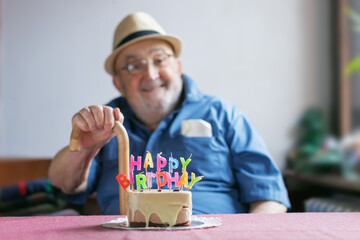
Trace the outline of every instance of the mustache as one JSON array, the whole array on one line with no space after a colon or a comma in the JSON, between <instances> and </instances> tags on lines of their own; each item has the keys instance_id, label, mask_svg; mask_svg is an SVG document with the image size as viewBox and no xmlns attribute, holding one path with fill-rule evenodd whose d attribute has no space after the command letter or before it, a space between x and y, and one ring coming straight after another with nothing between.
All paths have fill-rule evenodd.
<instances>
[{"instance_id":1,"label":"mustache","mask_svg":"<svg viewBox=\"0 0 360 240\"><path fill-rule=\"evenodd\" d=\"M161 87L165 85L166 83L166 81L162 79L159 78L159 79L154 80L150 81L146 81L142 82L140 89L144 91L148 91L153 89L154 88Z\"/></svg>"}]
</instances>

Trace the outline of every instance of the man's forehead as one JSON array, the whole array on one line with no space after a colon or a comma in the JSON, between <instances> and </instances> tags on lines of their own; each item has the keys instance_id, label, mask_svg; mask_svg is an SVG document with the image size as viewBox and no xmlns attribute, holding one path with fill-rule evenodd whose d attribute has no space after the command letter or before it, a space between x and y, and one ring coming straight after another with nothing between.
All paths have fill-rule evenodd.
<instances>
[{"instance_id":1,"label":"man's forehead","mask_svg":"<svg viewBox=\"0 0 360 240\"><path fill-rule=\"evenodd\" d=\"M150 55L158 53L165 53L167 52L166 48L159 46L161 47L156 47L151 49L146 53L149 55ZM137 58L142 57L142 54L141 53L136 54L132 53L134 54L128 54L124 57L127 59Z\"/></svg>"},{"instance_id":2,"label":"man's forehead","mask_svg":"<svg viewBox=\"0 0 360 240\"><path fill-rule=\"evenodd\" d=\"M118 56L126 59L136 57L145 57L143 56L154 54L158 52L173 53L172 46L171 48L170 44L165 41L161 40L157 40L151 39L153 40L146 40L135 43L129 46L122 51Z\"/></svg>"}]
</instances>

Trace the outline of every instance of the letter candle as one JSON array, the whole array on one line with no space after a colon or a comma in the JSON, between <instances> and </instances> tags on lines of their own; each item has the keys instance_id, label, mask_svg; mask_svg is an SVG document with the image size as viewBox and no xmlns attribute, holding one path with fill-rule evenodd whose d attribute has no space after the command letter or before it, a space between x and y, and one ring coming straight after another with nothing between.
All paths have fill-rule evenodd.
<instances>
[{"instance_id":1,"label":"letter candle","mask_svg":"<svg viewBox=\"0 0 360 240\"><path fill-rule=\"evenodd\" d=\"M134 185L133 187L134 183L134 174L132 170L130 173L130 178L131 190L134 190Z\"/></svg>"},{"instance_id":2,"label":"letter candle","mask_svg":"<svg viewBox=\"0 0 360 240\"><path fill-rule=\"evenodd\" d=\"M180 179L178 186L178 187L180 191L180 186L182 191L184 185L187 189L188 187L188 174L185 170L185 173L184 171Z\"/></svg>"},{"instance_id":3,"label":"letter candle","mask_svg":"<svg viewBox=\"0 0 360 240\"><path fill-rule=\"evenodd\" d=\"M151 154L148 150L145 158L144 163L145 172L147 173L147 168L149 164L152 169L154 166Z\"/></svg>"},{"instance_id":4,"label":"letter candle","mask_svg":"<svg viewBox=\"0 0 360 240\"><path fill-rule=\"evenodd\" d=\"M192 188L195 182L197 182L201 180L202 180L203 176L200 176L195 178L195 174L193 173L191 173L191 182L190 182L188 190Z\"/></svg>"},{"instance_id":5,"label":"letter candle","mask_svg":"<svg viewBox=\"0 0 360 240\"><path fill-rule=\"evenodd\" d=\"M155 178L156 178L156 174L152 172L148 172L146 173L147 181L148 189L151 190L152 186L152 179Z\"/></svg>"},{"instance_id":6,"label":"letter candle","mask_svg":"<svg viewBox=\"0 0 360 240\"><path fill-rule=\"evenodd\" d=\"M186 168L189 163L190 163L191 159L191 154L190 157L185 161L186 160L182 157L180 157L181 162L183 166L182 168L182 172L186 172Z\"/></svg>"},{"instance_id":7,"label":"letter candle","mask_svg":"<svg viewBox=\"0 0 360 240\"><path fill-rule=\"evenodd\" d=\"M134 156L132 154L130 157L130 171L134 171L134 166L136 165L138 171L142 170L141 169L141 163L142 157L140 156L137 157L137 161L134 160Z\"/></svg>"},{"instance_id":8,"label":"letter candle","mask_svg":"<svg viewBox=\"0 0 360 240\"><path fill-rule=\"evenodd\" d=\"M168 172L166 173L168 186L171 191L172 182L174 182L175 187L178 187L179 185L179 176L178 172L176 172L174 173L174 177L171 177L171 174Z\"/></svg>"},{"instance_id":9,"label":"letter candle","mask_svg":"<svg viewBox=\"0 0 360 240\"><path fill-rule=\"evenodd\" d=\"M145 175L141 173L142 174L137 174L136 177L137 190L141 190L141 185L143 189L147 189L146 182L146 177Z\"/></svg>"},{"instance_id":10,"label":"letter candle","mask_svg":"<svg viewBox=\"0 0 360 240\"><path fill-rule=\"evenodd\" d=\"M158 190L161 190L161 187L166 185L167 181L166 175L165 172L156 172L156 176L157 180ZM163 180L161 182L161 178L162 176Z\"/></svg>"},{"instance_id":11,"label":"letter candle","mask_svg":"<svg viewBox=\"0 0 360 240\"><path fill-rule=\"evenodd\" d=\"M191 154L188 159L180 157L180 161L182 166L181 172L183 172L179 180L179 172L175 172L173 171L179 167L179 161L171 155L168 160L164 157L161 156L161 152L157 154L156 162L157 164L156 170L157 169L156 173L146 171L148 167L154 168L154 164L151 153L148 150L142 167L142 157L140 155L136 159L132 154L130 157L130 165L131 171L129 175L129 179L125 179L126 175L118 175L117 179L122 188L126 189L131 184L131 191L135 190L134 185L136 182L136 190L140 191L143 189L147 189L151 190L153 181L153 178L155 178L157 183L157 189L161 191L161 187L167 185L171 191L172 184L179 190L183 190L185 186L188 190L192 188L196 182L202 180L203 176L196 177L192 171L191 174L191 179L189 185L189 174L187 171L187 167L191 161ZM141 171L141 167L145 168L145 174L142 172L138 174L134 175L135 165L137 171ZM168 173L162 170L166 165L168 163Z\"/></svg>"},{"instance_id":12,"label":"letter candle","mask_svg":"<svg viewBox=\"0 0 360 240\"><path fill-rule=\"evenodd\" d=\"M169 172L172 173L173 173L173 169L177 169L179 165L179 161L171 156L170 158L169 156L169 161L168 166L169 164L168 168L169 166Z\"/></svg>"},{"instance_id":13,"label":"letter candle","mask_svg":"<svg viewBox=\"0 0 360 240\"><path fill-rule=\"evenodd\" d=\"M158 153L157 156L157 171L160 172L162 168L166 166L167 162L166 158L159 156L163 153Z\"/></svg>"},{"instance_id":14,"label":"letter candle","mask_svg":"<svg viewBox=\"0 0 360 240\"><path fill-rule=\"evenodd\" d=\"M122 187L124 189L128 192L127 188L130 184L130 182L127 178L125 174L118 174L116 178L118 182Z\"/></svg>"}]
</instances>

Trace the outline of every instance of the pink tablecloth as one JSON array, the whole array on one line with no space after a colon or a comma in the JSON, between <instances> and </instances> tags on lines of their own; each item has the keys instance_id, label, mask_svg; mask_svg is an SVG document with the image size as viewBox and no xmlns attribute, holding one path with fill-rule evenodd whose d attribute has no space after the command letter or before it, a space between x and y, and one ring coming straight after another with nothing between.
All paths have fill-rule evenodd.
<instances>
[{"instance_id":1,"label":"pink tablecloth","mask_svg":"<svg viewBox=\"0 0 360 240\"><path fill-rule=\"evenodd\" d=\"M181 239L278 239L360 239L360 213L289 213L285 214L274 214L270 215L258 214L240 214L218 215L200 215L204 217L214 216L223 218L222 226L206 229L180 230L175 231L163 230L154 230L150 231L138 230L122 230L105 228L100 225L103 223L117 218L120 216L77 216L55 217L6 217L0 218L0 239L19 239L23 240L40 239L50 239L54 240L61 239L100 239L104 240L113 239L135 239L139 240L162 239L174 240Z\"/></svg>"}]
</instances>

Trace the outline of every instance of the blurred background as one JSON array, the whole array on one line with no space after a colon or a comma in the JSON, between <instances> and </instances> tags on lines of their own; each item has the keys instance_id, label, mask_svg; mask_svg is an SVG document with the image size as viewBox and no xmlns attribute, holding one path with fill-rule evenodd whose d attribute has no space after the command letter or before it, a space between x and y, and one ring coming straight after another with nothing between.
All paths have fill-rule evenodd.
<instances>
[{"instance_id":1,"label":"blurred background","mask_svg":"<svg viewBox=\"0 0 360 240\"><path fill-rule=\"evenodd\" d=\"M185 0L181 1L147 0L130 1L116 0L63 0L0 0L0 165L0 186L6 186L20 180L28 181L44 177L50 160L61 148L68 144L71 130L71 116L85 106L105 103L119 95L112 84L112 79L104 70L104 62L111 50L114 29L122 18L135 11L145 11L154 16L169 33L179 36L185 42L181 58L184 73L193 78L204 93L228 99L245 112L263 136L276 163L283 172L293 206L292 211L304 211L307 202L330 198L343 203L350 201L352 207L344 210L359 210L357 197L360 193L359 177L360 167L360 137L356 130L360 124L360 60L357 56L360 52L360 1L352 0L226 0ZM346 197L351 194L351 201Z\"/></svg>"}]
</instances>

